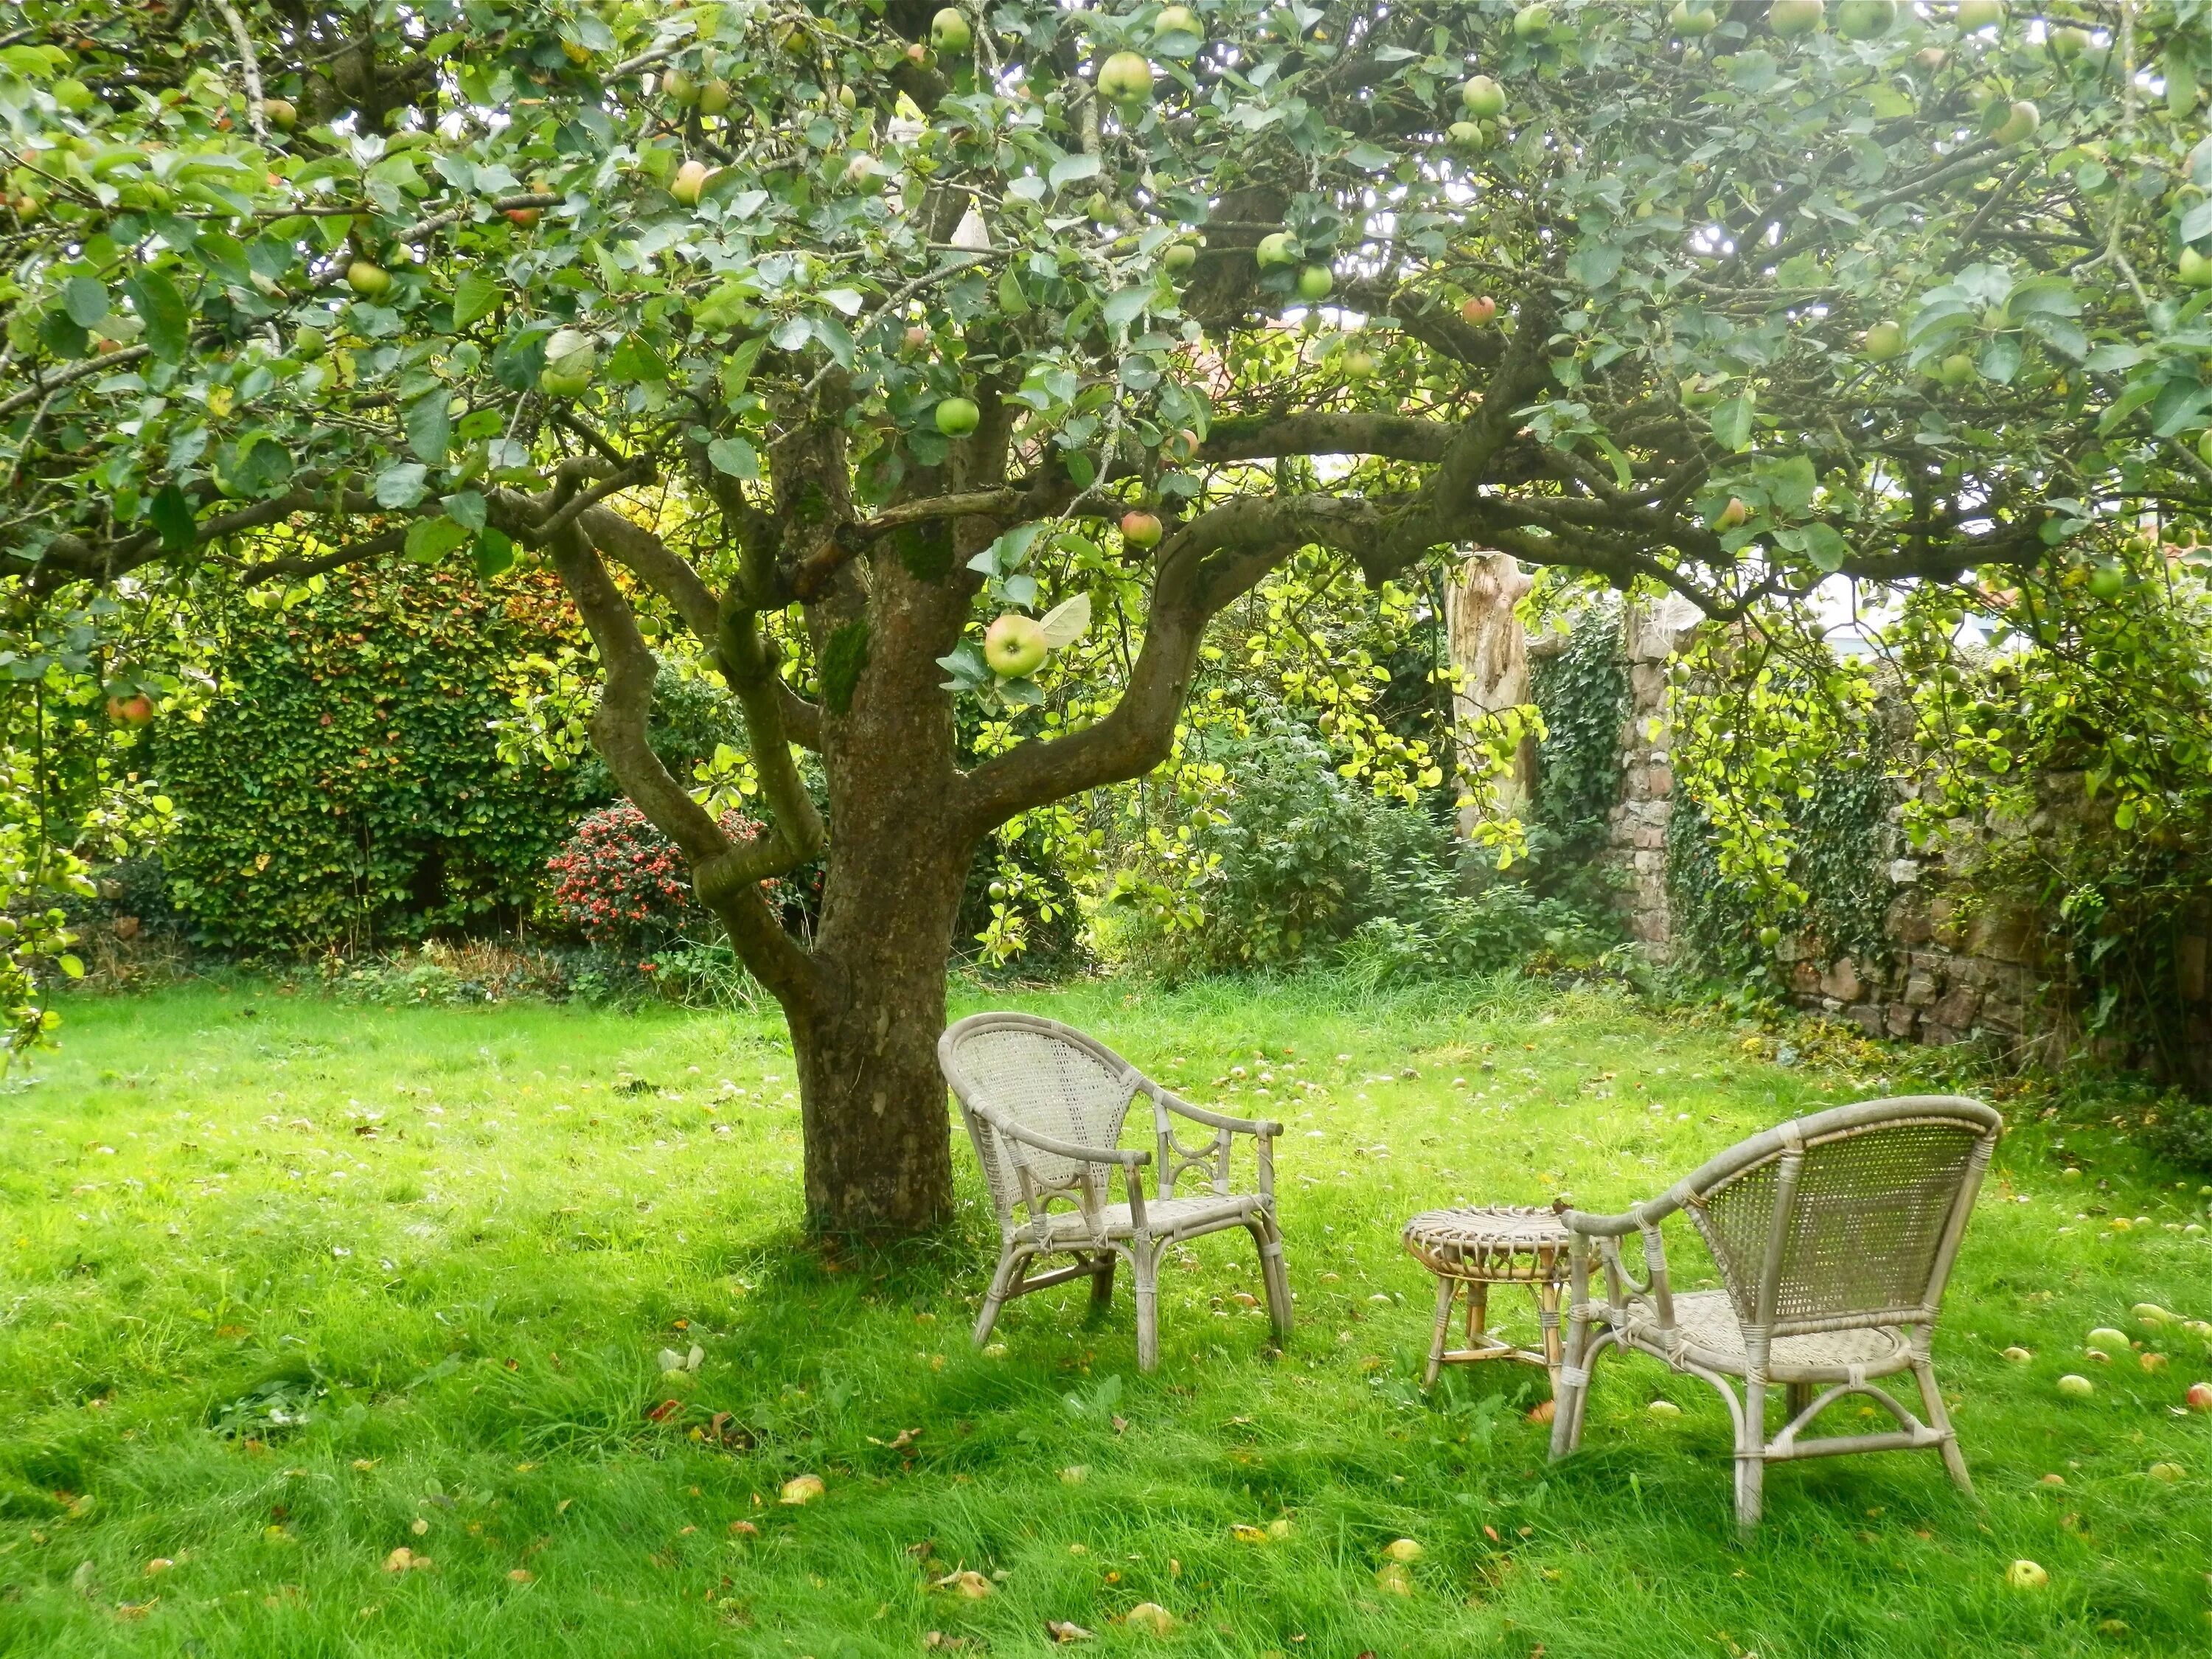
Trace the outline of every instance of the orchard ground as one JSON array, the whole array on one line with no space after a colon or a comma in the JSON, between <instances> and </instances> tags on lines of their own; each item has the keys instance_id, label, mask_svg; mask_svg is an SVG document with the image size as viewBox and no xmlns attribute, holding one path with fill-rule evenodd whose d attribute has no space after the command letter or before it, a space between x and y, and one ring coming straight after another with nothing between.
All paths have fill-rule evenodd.
<instances>
[{"instance_id":1,"label":"orchard ground","mask_svg":"<svg viewBox=\"0 0 2212 1659\"><path fill-rule=\"evenodd\" d=\"M957 1012L1009 1000L1085 1027L1199 1097L1286 1120L1279 1166L1298 1330L1273 1356L1249 1243L1204 1240L1168 1275L1161 1369L1137 1373L1126 1281L1103 1322L1085 1327L1081 1287L1015 1304L988 1355L966 1340L996 1241L963 1144L961 1224L944 1240L878 1256L800 1247L794 1069L777 1018L539 1007L363 1009L238 983L71 1004L64 1050L0 1105L0 1649L25 1655L793 1655L1041 1654L1053 1620L1095 1631L1094 1650L1248 1656L1749 1656L1767 1659L2194 1652L2205 1642L2212 1420L2182 1409L2209 1357L2196 1337L2130 1325L2131 1304L2212 1316L2197 1184L2116 1139L2015 1114L1968 1235L1936 1350L1981 1502L1955 1493L1933 1456L1895 1454L1781 1467L1769 1477L1767 1521L1747 1545L1734 1538L1723 1410L1705 1386L1640 1359L1601 1370L1584 1454L1548 1468L1533 1370L1465 1367L1421 1395L1431 1285L1397 1243L1406 1214L1453 1200L1619 1205L1657 1190L1748 1130L1903 1083L1895 1055L1818 1044L1786 1068L1734 1027L1657 1019L1607 995L1501 984L1364 1001L1317 981L1166 992L1104 982L1048 994L959 994ZM2083 1358L2087 1332L2112 1324L2170 1356L2166 1370ZM1403 1597L1377 1583L1383 1547L1401 1536L1424 1547ZM1122 1622L1147 1601L1179 1621L1164 1638ZM825 1490L802 1506L778 1501L786 1481L811 1474ZM2015 1559L2048 1569L2045 1589L2006 1587ZM2061 1397L2063 1372L2091 1376L2092 1398Z\"/></svg>"}]
</instances>

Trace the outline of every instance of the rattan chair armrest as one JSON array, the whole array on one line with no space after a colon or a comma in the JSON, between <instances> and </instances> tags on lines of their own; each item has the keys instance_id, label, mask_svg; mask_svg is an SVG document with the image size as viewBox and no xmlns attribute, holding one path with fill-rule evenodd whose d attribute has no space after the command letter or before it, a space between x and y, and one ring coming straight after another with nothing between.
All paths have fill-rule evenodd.
<instances>
[{"instance_id":1,"label":"rattan chair armrest","mask_svg":"<svg viewBox=\"0 0 2212 1659\"><path fill-rule=\"evenodd\" d=\"M1020 1143L1071 1160L1120 1164L1128 1168L1149 1164L1152 1153L1144 1149L1091 1147L1062 1140L1035 1131L983 1106L972 1109L997 1132Z\"/></svg>"},{"instance_id":2,"label":"rattan chair armrest","mask_svg":"<svg viewBox=\"0 0 2212 1659\"><path fill-rule=\"evenodd\" d=\"M1583 1212L1572 1208L1565 1199L1555 1200L1553 1207L1560 1222L1572 1232L1592 1237L1620 1237L1656 1224L1681 1208L1688 1195L1684 1187L1679 1186L1656 1199L1633 1206L1626 1212L1611 1215Z\"/></svg>"},{"instance_id":3,"label":"rattan chair armrest","mask_svg":"<svg viewBox=\"0 0 2212 1659\"><path fill-rule=\"evenodd\" d=\"M1240 1118L1199 1107L1163 1087L1147 1085L1147 1090L1160 1104L1178 1115L1217 1128L1267 1137L1279 1137L1284 1133L1284 1125L1277 1121Z\"/></svg>"}]
</instances>

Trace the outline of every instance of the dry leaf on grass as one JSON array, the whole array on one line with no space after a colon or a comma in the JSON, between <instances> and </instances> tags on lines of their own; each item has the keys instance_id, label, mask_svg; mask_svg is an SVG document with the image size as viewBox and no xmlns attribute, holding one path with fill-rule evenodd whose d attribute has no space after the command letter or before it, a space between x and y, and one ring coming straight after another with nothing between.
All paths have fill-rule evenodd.
<instances>
[{"instance_id":1,"label":"dry leaf on grass","mask_svg":"<svg viewBox=\"0 0 2212 1659\"><path fill-rule=\"evenodd\" d=\"M1045 1626L1048 1632L1057 1642L1063 1644L1091 1639L1094 1637L1094 1632L1073 1622L1048 1620Z\"/></svg>"},{"instance_id":2,"label":"dry leaf on grass","mask_svg":"<svg viewBox=\"0 0 2212 1659\"><path fill-rule=\"evenodd\" d=\"M1124 1621L1128 1628L1145 1632L1155 1635L1165 1635L1174 1629L1176 1622L1174 1615L1159 1605L1147 1601L1139 1603L1130 1610Z\"/></svg>"},{"instance_id":3,"label":"dry leaf on grass","mask_svg":"<svg viewBox=\"0 0 2212 1659\"><path fill-rule=\"evenodd\" d=\"M732 1536L756 1537L759 1535L759 1528L749 1520L738 1519L729 1522L728 1530Z\"/></svg>"},{"instance_id":4,"label":"dry leaf on grass","mask_svg":"<svg viewBox=\"0 0 2212 1659\"><path fill-rule=\"evenodd\" d=\"M994 1588L990 1580L980 1572L971 1570L963 1570L949 1574L936 1581L939 1587L951 1589L961 1596L969 1599L981 1600L991 1595Z\"/></svg>"},{"instance_id":5,"label":"dry leaf on grass","mask_svg":"<svg viewBox=\"0 0 2212 1659\"><path fill-rule=\"evenodd\" d=\"M1232 1535L1237 1541L1253 1544L1261 1544L1269 1541L1269 1533L1261 1527L1246 1524L1237 1524L1232 1526Z\"/></svg>"}]
</instances>

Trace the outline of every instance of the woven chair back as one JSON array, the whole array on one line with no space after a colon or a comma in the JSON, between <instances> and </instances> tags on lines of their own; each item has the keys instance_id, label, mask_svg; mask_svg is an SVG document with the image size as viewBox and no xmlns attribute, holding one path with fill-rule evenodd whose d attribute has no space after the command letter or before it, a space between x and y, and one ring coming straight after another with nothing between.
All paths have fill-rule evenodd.
<instances>
[{"instance_id":1,"label":"woven chair back","mask_svg":"<svg viewBox=\"0 0 2212 1659\"><path fill-rule=\"evenodd\" d=\"M1024 1160L1040 1187L1052 1188L1098 1176L1098 1165L1084 1165L1032 1146L1014 1147L970 1108L979 1105L1051 1139L1103 1150L1117 1145L1138 1079L1135 1071L1103 1046L1052 1022L1018 1014L988 1014L962 1020L948 1034L940 1051L1000 1218L1008 1222L1022 1197L1014 1160Z\"/></svg>"},{"instance_id":2,"label":"woven chair back","mask_svg":"<svg viewBox=\"0 0 2212 1659\"><path fill-rule=\"evenodd\" d=\"M1818 1115L1744 1144L1742 1164L1702 1187L1702 1200L1690 1206L1741 1320L1777 1332L1932 1319L1969 1206L2000 1126L1996 1113L1977 1102L1924 1098L1850 1107Z\"/></svg>"}]
</instances>

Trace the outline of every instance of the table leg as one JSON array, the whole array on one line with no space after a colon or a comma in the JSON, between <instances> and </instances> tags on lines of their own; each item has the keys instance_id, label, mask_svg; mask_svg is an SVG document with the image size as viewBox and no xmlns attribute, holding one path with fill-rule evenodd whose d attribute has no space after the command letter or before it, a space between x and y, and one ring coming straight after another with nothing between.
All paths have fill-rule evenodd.
<instances>
[{"instance_id":1,"label":"table leg","mask_svg":"<svg viewBox=\"0 0 2212 1659\"><path fill-rule=\"evenodd\" d=\"M1560 1328L1560 1287L1555 1281L1545 1280L1536 1287L1545 1364L1550 1376L1555 1399L1558 1392L1559 1376L1563 1357Z\"/></svg>"},{"instance_id":2,"label":"table leg","mask_svg":"<svg viewBox=\"0 0 2212 1659\"><path fill-rule=\"evenodd\" d=\"M1426 1389L1434 1385L1439 1375L1448 1337L1453 1300L1458 1287L1458 1281L1448 1276L1439 1275L1432 1340L1423 1387Z\"/></svg>"},{"instance_id":3,"label":"table leg","mask_svg":"<svg viewBox=\"0 0 2212 1659\"><path fill-rule=\"evenodd\" d=\"M1467 1346L1472 1350L1486 1344L1486 1323L1487 1283L1480 1280L1471 1280L1468 1285L1468 1305L1466 1314Z\"/></svg>"}]
</instances>

